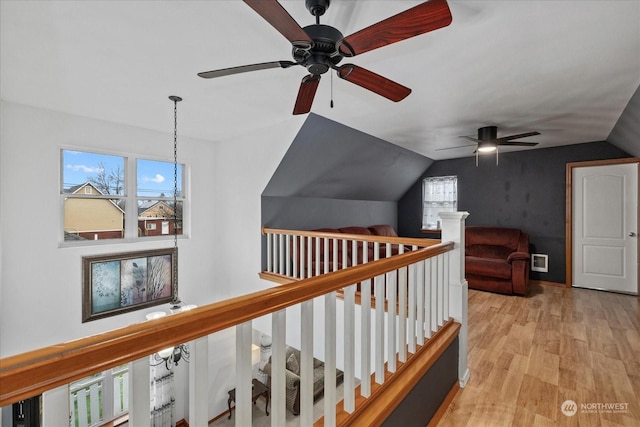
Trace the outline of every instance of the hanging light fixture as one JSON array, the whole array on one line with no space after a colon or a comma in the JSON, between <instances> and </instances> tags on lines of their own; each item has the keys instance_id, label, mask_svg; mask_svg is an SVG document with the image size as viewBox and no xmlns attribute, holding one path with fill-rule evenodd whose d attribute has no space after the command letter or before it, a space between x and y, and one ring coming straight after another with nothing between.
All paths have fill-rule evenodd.
<instances>
[{"instance_id":1,"label":"hanging light fixture","mask_svg":"<svg viewBox=\"0 0 640 427\"><path fill-rule=\"evenodd\" d=\"M178 202L177 198L178 190L178 173L177 150L177 103L183 100L181 97L173 95L168 97L174 104L174 136L173 143L174 165L173 218L173 235L175 268L173 270L173 299L170 304L169 314L171 314L189 310L198 306L195 305L184 305L180 299L178 293ZM187 344L181 344L174 347L169 347L153 354L151 364L154 366L164 363L168 370L177 365L180 360L185 360L188 364L190 357L190 352ZM168 314L160 310L146 315L147 320L152 320L164 317Z\"/></svg>"}]
</instances>

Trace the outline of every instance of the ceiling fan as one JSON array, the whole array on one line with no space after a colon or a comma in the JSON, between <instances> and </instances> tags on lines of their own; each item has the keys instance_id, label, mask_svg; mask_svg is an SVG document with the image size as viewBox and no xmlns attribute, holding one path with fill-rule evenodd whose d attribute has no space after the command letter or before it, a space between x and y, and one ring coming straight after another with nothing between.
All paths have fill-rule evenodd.
<instances>
[{"instance_id":1,"label":"ceiling fan","mask_svg":"<svg viewBox=\"0 0 640 427\"><path fill-rule=\"evenodd\" d=\"M498 146L527 146L531 147L539 144L532 142L513 141L513 140L531 136L540 135L540 133L536 131L517 134L498 138L497 135L497 126L486 126L478 129L478 137L474 138L469 136L460 136L476 143L476 149L474 152L476 155L476 167L478 163L478 153L487 153L496 152L496 164L498 164ZM463 146L449 147L437 149L436 151L467 147L473 146L471 145L465 145Z\"/></svg>"},{"instance_id":2,"label":"ceiling fan","mask_svg":"<svg viewBox=\"0 0 640 427\"><path fill-rule=\"evenodd\" d=\"M402 100L410 94L411 89L366 69L353 64L338 65L344 57L351 57L447 26L452 22L452 17L446 0L430 0L363 29L345 37L336 28L326 25L320 24L320 18L326 11L330 4L330 0L305 0L306 7L316 19L316 23L302 28L289 14L277 0L242 0L291 42L293 61L284 60L240 66L198 73L201 78L213 78L246 72L274 68L287 68L298 65L304 66L310 73L302 79L294 108L293 114L304 114L310 111L321 76L331 69L336 70L338 77L369 90L395 102Z\"/></svg>"}]
</instances>

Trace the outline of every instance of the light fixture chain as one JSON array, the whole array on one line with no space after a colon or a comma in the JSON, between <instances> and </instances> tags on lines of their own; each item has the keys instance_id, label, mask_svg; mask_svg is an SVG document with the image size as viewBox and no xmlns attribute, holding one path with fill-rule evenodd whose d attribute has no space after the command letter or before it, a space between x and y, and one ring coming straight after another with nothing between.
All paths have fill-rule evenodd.
<instances>
[{"instance_id":1,"label":"light fixture chain","mask_svg":"<svg viewBox=\"0 0 640 427\"><path fill-rule=\"evenodd\" d=\"M174 143L173 147L174 151L174 181L173 204L173 224L174 228L173 232L174 242L174 249L175 265L173 271L173 293L174 295L172 303L175 306L182 304L178 295L178 217L177 219L178 211L178 203L177 199L178 185L178 173L177 150L177 103L183 99L175 95L168 98L174 102Z\"/></svg>"}]
</instances>

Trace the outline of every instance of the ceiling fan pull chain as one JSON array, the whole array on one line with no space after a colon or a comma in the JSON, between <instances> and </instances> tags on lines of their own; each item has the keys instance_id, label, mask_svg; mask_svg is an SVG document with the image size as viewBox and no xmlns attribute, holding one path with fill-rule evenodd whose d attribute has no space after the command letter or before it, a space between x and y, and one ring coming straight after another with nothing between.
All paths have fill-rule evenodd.
<instances>
[{"instance_id":1,"label":"ceiling fan pull chain","mask_svg":"<svg viewBox=\"0 0 640 427\"><path fill-rule=\"evenodd\" d=\"M330 76L330 108L332 108L334 107L333 96L333 73L331 73Z\"/></svg>"}]
</instances>

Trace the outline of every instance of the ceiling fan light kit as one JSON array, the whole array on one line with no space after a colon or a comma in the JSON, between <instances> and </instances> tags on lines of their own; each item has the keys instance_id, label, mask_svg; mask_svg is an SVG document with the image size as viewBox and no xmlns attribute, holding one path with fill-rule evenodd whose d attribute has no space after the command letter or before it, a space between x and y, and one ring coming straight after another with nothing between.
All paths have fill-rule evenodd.
<instances>
[{"instance_id":1,"label":"ceiling fan light kit","mask_svg":"<svg viewBox=\"0 0 640 427\"><path fill-rule=\"evenodd\" d=\"M305 6L314 18L316 23L302 28L283 7L277 0L242 0L292 43L292 54L294 61L278 61L234 67L198 73L201 78L213 78L246 72L274 68L286 68L296 65L304 66L310 74L302 79L293 114L305 114L309 112L322 75L333 69L341 79L357 85L395 102L402 100L411 93L411 89L375 73L353 64L338 65L344 57L351 57L447 26L452 22L452 16L446 0L430 0L374 24L346 37L337 29L328 25L320 24L320 18L330 5L330 0L305 0Z\"/></svg>"},{"instance_id":2,"label":"ceiling fan light kit","mask_svg":"<svg viewBox=\"0 0 640 427\"><path fill-rule=\"evenodd\" d=\"M530 147L538 145L538 143L532 142L518 142L513 140L531 136L540 135L540 133L536 131L522 133L498 138L497 133L497 126L485 126L477 129L478 138L474 138L469 136L459 136L472 141L475 143L476 149L474 153L476 154L476 166L478 166L478 157L480 153L484 154L489 153L496 152L496 165L498 165L499 146L526 146ZM463 146L449 147L438 149L437 151L457 148L461 148L473 146L474 145L467 145Z\"/></svg>"}]
</instances>

